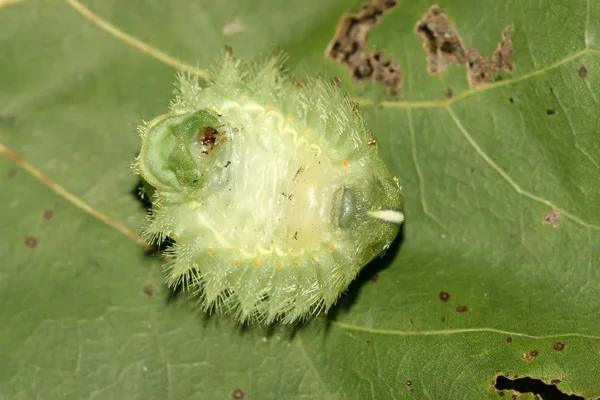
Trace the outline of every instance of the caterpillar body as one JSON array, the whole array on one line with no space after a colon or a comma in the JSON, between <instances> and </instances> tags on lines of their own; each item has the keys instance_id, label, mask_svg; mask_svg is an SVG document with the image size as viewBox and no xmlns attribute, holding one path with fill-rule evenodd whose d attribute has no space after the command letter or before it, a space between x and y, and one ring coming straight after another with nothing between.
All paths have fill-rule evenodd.
<instances>
[{"instance_id":1,"label":"caterpillar body","mask_svg":"<svg viewBox=\"0 0 600 400\"><path fill-rule=\"evenodd\" d=\"M175 244L168 250L173 259L165 267L168 283L196 293L205 310L231 313L242 322L293 323L328 310L366 264L387 249L396 236L403 219L403 199L398 180L391 175L377 151L377 147L356 107L339 88L325 79L308 77L302 84L283 73L281 55L251 67L227 53L213 70L211 81L203 85L195 78L182 73L178 77L176 95L167 113L139 127L142 147L132 167L151 188L152 208L145 231L145 237L156 242L170 237Z\"/></svg>"}]
</instances>

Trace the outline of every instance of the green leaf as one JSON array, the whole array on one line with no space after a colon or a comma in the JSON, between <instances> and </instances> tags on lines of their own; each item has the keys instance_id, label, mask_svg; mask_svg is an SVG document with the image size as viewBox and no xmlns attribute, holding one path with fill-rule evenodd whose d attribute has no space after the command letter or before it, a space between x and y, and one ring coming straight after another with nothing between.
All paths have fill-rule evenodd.
<instances>
[{"instance_id":1,"label":"green leaf","mask_svg":"<svg viewBox=\"0 0 600 400\"><path fill-rule=\"evenodd\" d=\"M353 84L346 69L323 56L342 14L358 12L360 1L142 1L49 1L0 1L0 153L1 238L0 305L0 399L152 398L161 399L214 398L277 399L498 398L493 386L496 376L537 378L584 397L600 397L600 179L600 137L598 133L600 4L592 1L502 2L444 1L439 3L466 44L489 59L507 25L513 25L514 73L482 87L469 87L464 66L451 64L445 73L434 76L427 72L427 58L414 26L434 3L404 1L385 14L369 35L367 46L399 61L406 80L399 96L390 100L378 84ZM399 242L383 259L367 267L333 312L299 329L242 328L229 319L200 315L182 296L173 298L165 288L160 259L135 241L146 212L136 195L138 181L128 168L140 147L134 126L166 111L177 66L185 64L200 75L227 43L238 56L253 58L278 46L289 52L291 72L336 75L359 103L387 164L403 185L407 219Z\"/></svg>"}]
</instances>

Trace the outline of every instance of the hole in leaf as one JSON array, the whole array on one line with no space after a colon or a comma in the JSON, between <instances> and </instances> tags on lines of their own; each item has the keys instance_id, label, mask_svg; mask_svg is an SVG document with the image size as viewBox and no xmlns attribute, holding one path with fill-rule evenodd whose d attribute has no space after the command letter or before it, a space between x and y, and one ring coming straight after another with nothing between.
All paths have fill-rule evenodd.
<instances>
[{"instance_id":1,"label":"hole in leaf","mask_svg":"<svg viewBox=\"0 0 600 400\"><path fill-rule=\"evenodd\" d=\"M498 376L495 381L494 388L499 391L507 390L520 393L532 393L539 396L544 400L586 400L582 397L577 395L569 395L560 391L556 385L552 384L547 384L542 381L543 380L526 377L523 378L509 379L504 376ZM558 383L561 381L551 381Z\"/></svg>"}]
</instances>

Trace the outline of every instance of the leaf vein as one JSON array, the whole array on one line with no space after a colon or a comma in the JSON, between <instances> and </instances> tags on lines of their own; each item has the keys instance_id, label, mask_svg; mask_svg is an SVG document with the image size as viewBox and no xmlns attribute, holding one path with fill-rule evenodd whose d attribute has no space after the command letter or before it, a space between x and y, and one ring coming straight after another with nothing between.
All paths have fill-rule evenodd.
<instances>
[{"instance_id":1,"label":"leaf vein","mask_svg":"<svg viewBox=\"0 0 600 400\"><path fill-rule=\"evenodd\" d=\"M110 217L97 210L55 182L35 167L26 161L17 154L0 142L0 153L3 153L20 167L57 194L78 208L132 239L142 246L149 247L151 246L144 240L129 228Z\"/></svg>"},{"instance_id":2,"label":"leaf vein","mask_svg":"<svg viewBox=\"0 0 600 400\"><path fill-rule=\"evenodd\" d=\"M302 339L298 336L296 341L297 345L301 352L309 367L321 385L324 389L327 395L327 398L331 398L331 394L328 389L323 380L316 367L308 355L303 345Z\"/></svg>"},{"instance_id":3,"label":"leaf vein","mask_svg":"<svg viewBox=\"0 0 600 400\"><path fill-rule=\"evenodd\" d=\"M424 214L430 218L437 224L446 231L448 230L442 221L435 215L428 210L427 204L425 196L425 181L418 161L416 145L415 140L415 134L412 119L412 114L410 108L407 111L409 129L411 135L412 157L419 183L419 187L420 201L422 208Z\"/></svg>"},{"instance_id":4,"label":"leaf vein","mask_svg":"<svg viewBox=\"0 0 600 400\"><path fill-rule=\"evenodd\" d=\"M491 333L510 336L521 337L538 340L542 340L559 338L572 337L600 340L600 336L578 333L565 333L546 335L535 335L519 332L506 331L494 328L489 328L485 327L475 328L449 329L439 330L409 331L392 329L372 328L360 325L351 324L332 320L323 320L326 322L343 329L351 330L369 333L396 336L430 336L451 335L473 333Z\"/></svg>"},{"instance_id":5,"label":"leaf vein","mask_svg":"<svg viewBox=\"0 0 600 400\"><path fill-rule=\"evenodd\" d=\"M69 5L91 22L117 39L125 43L139 51L148 55L160 61L165 64L180 70L186 71L205 79L209 78L210 74L207 70L198 68L184 62L157 49L148 44L121 30L106 20L96 14L77 0L65 0Z\"/></svg>"},{"instance_id":6,"label":"leaf vein","mask_svg":"<svg viewBox=\"0 0 600 400\"><path fill-rule=\"evenodd\" d=\"M469 143L482 158L495 170L500 174L502 178L512 186L517 193L532 200L545 205L561 212L564 216L589 229L600 230L600 226L589 223L577 216L566 211L550 201L521 188L499 165L495 163L479 145L475 141L467 131L451 108L452 107L447 107L446 109L462 134Z\"/></svg>"}]
</instances>

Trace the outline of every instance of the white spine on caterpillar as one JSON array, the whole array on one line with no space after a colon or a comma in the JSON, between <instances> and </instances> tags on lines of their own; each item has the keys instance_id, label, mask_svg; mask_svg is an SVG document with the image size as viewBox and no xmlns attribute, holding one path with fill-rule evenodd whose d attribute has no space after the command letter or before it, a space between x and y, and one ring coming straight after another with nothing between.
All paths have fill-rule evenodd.
<instances>
[{"instance_id":1,"label":"white spine on caterpillar","mask_svg":"<svg viewBox=\"0 0 600 400\"><path fill-rule=\"evenodd\" d=\"M378 219L382 221L400 225L404 220L404 214L402 211L394 210L372 210L367 213L374 218Z\"/></svg>"},{"instance_id":2,"label":"white spine on caterpillar","mask_svg":"<svg viewBox=\"0 0 600 400\"><path fill-rule=\"evenodd\" d=\"M141 127L142 148L132 167L142 176L153 204L145 232L146 239L159 242L169 236L175 243L168 251L173 260L166 267L168 283L194 292L208 311L233 313L240 321L293 323L329 309L365 264L384 252L395 238L404 219L403 202L400 187L379 156L359 111L340 89L323 79L307 78L302 84L282 73L280 55L253 68L227 54L214 70L212 80L202 87L196 78L179 75L177 95L168 112Z\"/></svg>"}]
</instances>

